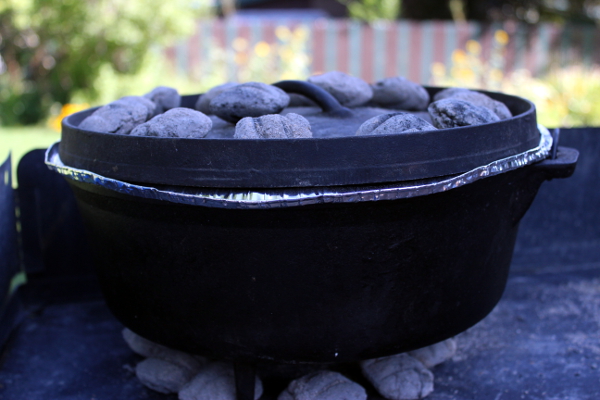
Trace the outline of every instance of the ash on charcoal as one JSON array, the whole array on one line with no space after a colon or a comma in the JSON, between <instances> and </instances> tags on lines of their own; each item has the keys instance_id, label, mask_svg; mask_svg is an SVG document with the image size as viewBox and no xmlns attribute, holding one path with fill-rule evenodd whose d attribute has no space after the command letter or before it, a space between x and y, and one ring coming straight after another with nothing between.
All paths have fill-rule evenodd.
<instances>
[{"instance_id":1,"label":"ash on charcoal","mask_svg":"<svg viewBox=\"0 0 600 400\"><path fill-rule=\"evenodd\" d=\"M453 98L469 102L481 107L484 107L495 113L501 120L512 117L512 114L508 108L504 103L497 101L482 93L463 88L449 88L439 92L434 96L434 100L436 101L448 98Z\"/></svg>"},{"instance_id":2,"label":"ash on charcoal","mask_svg":"<svg viewBox=\"0 0 600 400\"><path fill-rule=\"evenodd\" d=\"M211 100L224 91L238 85L237 83L232 82L228 82L217 86L211 89L207 92L199 97L195 105L195 109L205 114L211 114L210 107L209 107Z\"/></svg>"},{"instance_id":3,"label":"ash on charcoal","mask_svg":"<svg viewBox=\"0 0 600 400\"><path fill-rule=\"evenodd\" d=\"M373 93L371 103L377 106L402 110L413 110L415 111L426 110L430 100L430 96L424 87L403 77L390 77L379 81L371 86Z\"/></svg>"},{"instance_id":4,"label":"ash on charcoal","mask_svg":"<svg viewBox=\"0 0 600 400\"><path fill-rule=\"evenodd\" d=\"M193 378L196 373L177 364L156 358L147 358L137 365L135 371L137 377L144 385L151 389L161 393L176 393L187 383Z\"/></svg>"},{"instance_id":5,"label":"ash on charcoal","mask_svg":"<svg viewBox=\"0 0 600 400\"><path fill-rule=\"evenodd\" d=\"M324 89L337 99L341 105L348 107L356 107L366 104L373 96L373 91L369 84L359 78L337 71L333 71L320 75L312 76L308 78L308 82L312 83Z\"/></svg>"},{"instance_id":6,"label":"ash on charcoal","mask_svg":"<svg viewBox=\"0 0 600 400\"><path fill-rule=\"evenodd\" d=\"M438 130L428 122L411 114L399 112L397 113L392 113L376 116L366 121L361 125L356 133L357 136L394 134L436 130Z\"/></svg>"},{"instance_id":7,"label":"ash on charcoal","mask_svg":"<svg viewBox=\"0 0 600 400\"><path fill-rule=\"evenodd\" d=\"M380 394L386 398L392 400L403 400L420 399L430 394L433 390L433 375L421 362L407 354L403 353L397 355L362 361L360 365L364 376L369 380Z\"/></svg>"},{"instance_id":8,"label":"ash on charcoal","mask_svg":"<svg viewBox=\"0 0 600 400\"><path fill-rule=\"evenodd\" d=\"M209 108L211 113L229 122L234 123L245 117L257 117L269 114L276 114L282 111L289 103L289 96L282 90L274 86L256 82L249 82L225 89L211 100L209 104Z\"/></svg>"},{"instance_id":9,"label":"ash on charcoal","mask_svg":"<svg viewBox=\"0 0 600 400\"><path fill-rule=\"evenodd\" d=\"M148 119L152 118L156 113L156 104L142 96L125 96L116 101L130 102L134 104L140 104L147 108L148 115Z\"/></svg>"},{"instance_id":10,"label":"ash on charcoal","mask_svg":"<svg viewBox=\"0 0 600 400\"><path fill-rule=\"evenodd\" d=\"M444 362L453 357L456 352L457 346L455 338L451 338L441 342L409 352L408 354L422 363L428 368L431 368Z\"/></svg>"},{"instance_id":11,"label":"ash on charcoal","mask_svg":"<svg viewBox=\"0 0 600 400\"><path fill-rule=\"evenodd\" d=\"M105 133L128 134L137 126L143 123L153 116L155 111L155 107L154 103L144 97L134 96L127 96L103 106L85 119L79 124L79 128L81 129Z\"/></svg>"},{"instance_id":12,"label":"ash on charcoal","mask_svg":"<svg viewBox=\"0 0 600 400\"><path fill-rule=\"evenodd\" d=\"M155 111L155 115L163 113L166 111L180 106L181 101L181 97L176 89L164 86L160 86L155 88L150 92L143 96L148 99L154 103L156 107Z\"/></svg>"},{"instance_id":13,"label":"ash on charcoal","mask_svg":"<svg viewBox=\"0 0 600 400\"><path fill-rule=\"evenodd\" d=\"M239 139L274 139L297 138L310 138L312 135L310 124L307 119L300 115L293 113L289 113L284 116L277 114L263 116L256 118L245 117L236 124L234 138Z\"/></svg>"},{"instance_id":14,"label":"ash on charcoal","mask_svg":"<svg viewBox=\"0 0 600 400\"><path fill-rule=\"evenodd\" d=\"M483 107L477 106L469 102L452 98L448 98L433 102L429 105L428 110L434 126L440 129L483 124L498 121L501 119L488 109Z\"/></svg>"},{"instance_id":15,"label":"ash on charcoal","mask_svg":"<svg viewBox=\"0 0 600 400\"><path fill-rule=\"evenodd\" d=\"M328 371L319 371L302 377L291 382L286 389L279 395L278 400L337 400L341 399L346 400L367 400L367 395L365 389L358 384L350 380L338 372Z\"/></svg>"},{"instance_id":16,"label":"ash on charcoal","mask_svg":"<svg viewBox=\"0 0 600 400\"><path fill-rule=\"evenodd\" d=\"M179 400L236 400L236 394L234 372L232 365L223 363L213 363L204 368L189 382L179 391ZM262 383L257 376L255 384L255 399L259 399L262 395L263 391Z\"/></svg>"},{"instance_id":17,"label":"ash on charcoal","mask_svg":"<svg viewBox=\"0 0 600 400\"><path fill-rule=\"evenodd\" d=\"M131 350L140 355L149 358L154 358L169 362L180 366L188 370L193 374L195 374L208 362L204 358L197 356L193 356L181 351L172 349L162 345L153 342L138 335L127 328L123 328L122 334L125 341L131 349Z\"/></svg>"},{"instance_id":18,"label":"ash on charcoal","mask_svg":"<svg viewBox=\"0 0 600 400\"><path fill-rule=\"evenodd\" d=\"M198 111L187 108L174 108L162 114L158 115L150 120L136 127L131 133L132 136L178 137L183 138L201 138L205 137L212 127L212 122L209 117Z\"/></svg>"},{"instance_id":19,"label":"ash on charcoal","mask_svg":"<svg viewBox=\"0 0 600 400\"><path fill-rule=\"evenodd\" d=\"M452 97L460 92L469 91L469 89L457 87L452 87L440 91L436 93L433 97L433 102Z\"/></svg>"}]
</instances>

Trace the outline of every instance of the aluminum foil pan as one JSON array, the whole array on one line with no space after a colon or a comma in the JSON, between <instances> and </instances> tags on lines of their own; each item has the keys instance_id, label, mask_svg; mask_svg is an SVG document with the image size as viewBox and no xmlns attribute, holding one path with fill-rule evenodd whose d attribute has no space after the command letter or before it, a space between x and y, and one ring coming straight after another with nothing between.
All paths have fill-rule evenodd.
<instances>
[{"instance_id":1,"label":"aluminum foil pan","mask_svg":"<svg viewBox=\"0 0 600 400\"><path fill-rule=\"evenodd\" d=\"M458 175L420 181L390 183L381 185L361 186L291 188L255 191L247 191L226 189L177 187L173 186L141 186L105 177L86 170L71 168L62 162L59 155L59 141L48 148L45 158L45 165L71 180L98 185L115 192L144 198L198 206L238 209L261 209L290 207L324 203L348 203L368 201L393 200L421 196L447 191L482 179L509 171L540 161L548 157L552 146L552 137L548 130L539 124L540 141L538 146L525 152L490 163Z\"/></svg>"}]
</instances>

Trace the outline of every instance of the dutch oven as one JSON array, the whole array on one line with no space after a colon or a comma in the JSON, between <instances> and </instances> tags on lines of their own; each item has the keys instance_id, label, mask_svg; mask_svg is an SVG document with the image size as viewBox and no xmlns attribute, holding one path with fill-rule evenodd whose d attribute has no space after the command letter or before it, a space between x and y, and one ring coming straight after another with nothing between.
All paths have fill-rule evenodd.
<instances>
[{"instance_id":1,"label":"dutch oven","mask_svg":"<svg viewBox=\"0 0 600 400\"><path fill-rule=\"evenodd\" d=\"M550 147L552 140L546 130L536 125L534 104L518 97L488 93L508 106L514 117L485 125L397 135L283 140L174 139L112 135L80 130L77 126L92 110L74 114L63 122L62 141L47 150L47 164L68 177L87 227L100 282L109 308L124 325L149 340L192 353L249 364L265 362L292 363L328 363L363 360L408 351L436 343L464 331L485 317L499 301L505 286L520 221L544 180L571 176L579 154L574 149ZM194 105L197 95L184 98L183 105ZM323 105L325 115L333 108ZM431 94L441 89L428 88Z\"/></svg>"}]
</instances>

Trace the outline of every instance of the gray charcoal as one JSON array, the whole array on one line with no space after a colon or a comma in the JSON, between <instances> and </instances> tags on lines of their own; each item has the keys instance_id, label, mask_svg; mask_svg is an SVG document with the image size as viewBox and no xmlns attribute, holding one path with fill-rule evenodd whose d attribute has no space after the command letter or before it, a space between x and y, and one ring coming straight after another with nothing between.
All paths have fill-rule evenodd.
<instances>
[{"instance_id":1,"label":"gray charcoal","mask_svg":"<svg viewBox=\"0 0 600 400\"><path fill-rule=\"evenodd\" d=\"M403 400L420 399L430 394L433 390L433 375L421 362L407 354L403 353L397 355L362 361L360 365L364 376L369 380L380 394L387 399L392 400Z\"/></svg>"},{"instance_id":2,"label":"gray charcoal","mask_svg":"<svg viewBox=\"0 0 600 400\"><path fill-rule=\"evenodd\" d=\"M132 103L133 104L140 104L146 107L148 114L147 120L151 118L156 114L156 104L150 100L142 96L125 96L116 101Z\"/></svg>"},{"instance_id":3,"label":"gray charcoal","mask_svg":"<svg viewBox=\"0 0 600 400\"><path fill-rule=\"evenodd\" d=\"M155 88L150 92L144 95L144 97L152 101L156 105L155 114L156 115L163 113L166 111L180 106L181 101L181 97L176 89L168 87L160 86Z\"/></svg>"},{"instance_id":4,"label":"gray charcoal","mask_svg":"<svg viewBox=\"0 0 600 400\"><path fill-rule=\"evenodd\" d=\"M470 102L478 106L485 107L493 112L502 120L512 117L512 114L506 105L499 101L495 100L484 94L479 92L463 88L450 88L438 92L434 97L435 101L447 98L453 98Z\"/></svg>"},{"instance_id":5,"label":"gray charcoal","mask_svg":"<svg viewBox=\"0 0 600 400\"><path fill-rule=\"evenodd\" d=\"M403 110L412 110L417 111L426 110L430 100L430 96L424 87L403 77L391 77L383 79L372 85L373 95L371 102L376 105L382 107Z\"/></svg>"},{"instance_id":6,"label":"gray charcoal","mask_svg":"<svg viewBox=\"0 0 600 400\"><path fill-rule=\"evenodd\" d=\"M451 98L454 98L470 102L478 106L484 107L495 113L501 120L506 119L512 117L511 113L507 106L503 102L497 101L482 93L471 91L467 92L462 92L458 93Z\"/></svg>"},{"instance_id":7,"label":"gray charcoal","mask_svg":"<svg viewBox=\"0 0 600 400\"><path fill-rule=\"evenodd\" d=\"M428 122L411 114L399 112L397 113L384 114L372 118L364 122L359 128L356 133L357 136L368 135L380 135L406 133L412 132L438 130Z\"/></svg>"},{"instance_id":8,"label":"gray charcoal","mask_svg":"<svg viewBox=\"0 0 600 400\"><path fill-rule=\"evenodd\" d=\"M179 400L236 400L236 395L234 373L232 365L223 363L213 363L204 368L189 382L179 391ZM255 387L255 394L254 398L257 399L261 397L263 392L262 382L256 376Z\"/></svg>"},{"instance_id":9,"label":"gray charcoal","mask_svg":"<svg viewBox=\"0 0 600 400\"><path fill-rule=\"evenodd\" d=\"M323 88L339 101L341 105L348 107L356 107L366 104L373 96L373 91L368 83L359 78L337 71L331 71L321 75L311 76L307 81Z\"/></svg>"},{"instance_id":10,"label":"gray charcoal","mask_svg":"<svg viewBox=\"0 0 600 400\"><path fill-rule=\"evenodd\" d=\"M457 346L455 338L451 338L441 342L409 352L408 354L422 363L428 368L431 368L451 358L456 352Z\"/></svg>"},{"instance_id":11,"label":"gray charcoal","mask_svg":"<svg viewBox=\"0 0 600 400\"><path fill-rule=\"evenodd\" d=\"M232 87L224 90L213 98L208 105L211 113L228 122L235 123L239 120L245 117L257 117L269 114L276 114L282 111L289 103L289 96L282 90L274 86L256 82L249 82Z\"/></svg>"},{"instance_id":12,"label":"gray charcoal","mask_svg":"<svg viewBox=\"0 0 600 400\"><path fill-rule=\"evenodd\" d=\"M284 116L278 114L266 115L256 118L245 117L236 124L234 138L239 139L275 139L298 138L310 138L312 135L310 124L307 119L300 115L292 113L289 113Z\"/></svg>"},{"instance_id":13,"label":"gray charcoal","mask_svg":"<svg viewBox=\"0 0 600 400\"><path fill-rule=\"evenodd\" d=\"M148 358L138 364L135 369L136 375L142 384L155 391L166 394L171 393L176 393L187 383L194 377L195 373L186 368L170 362L155 358Z\"/></svg>"},{"instance_id":14,"label":"gray charcoal","mask_svg":"<svg viewBox=\"0 0 600 400\"><path fill-rule=\"evenodd\" d=\"M450 98L459 93L471 91L469 89L457 87L451 87L453 88L448 88L440 91L436 93L433 97L433 101L436 101L448 98Z\"/></svg>"},{"instance_id":15,"label":"gray charcoal","mask_svg":"<svg viewBox=\"0 0 600 400\"><path fill-rule=\"evenodd\" d=\"M101 107L79 124L79 128L81 129L105 133L128 134L137 126L145 122L154 115L155 105L149 100L139 96L127 96Z\"/></svg>"},{"instance_id":16,"label":"gray charcoal","mask_svg":"<svg viewBox=\"0 0 600 400\"><path fill-rule=\"evenodd\" d=\"M174 108L162 114L160 114L148 121L136 127L131 133L132 136L176 137L183 138L202 138L206 136L212 127L212 121L204 114L198 111L187 108Z\"/></svg>"},{"instance_id":17,"label":"gray charcoal","mask_svg":"<svg viewBox=\"0 0 600 400\"><path fill-rule=\"evenodd\" d=\"M209 106L212 99L225 90L233 87L239 85L236 83L228 82L217 86L211 89L199 97L195 105L195 109L207 115L211 114Z\"/></svg>"},{"instance_id":18,"label":"gray charcoal","mask_svg":"<svg viewBox=\"0 0 600 400\"><path fill-rule=\"evenodd\" d=\"M330 371L319 371L302 377L291 382L285 390L278 396L278 400L367 400L367 394L363 387L347 378L339 373Z\"/></svg>"},{"instance_id":19,"label":"gray charcoal","mask_svg":"<svg viewBox=\"0 0 600 400\"><path fill-rule=\"evenodd\" d=\"M154 358L169 362L183 367L188 370L193 374L195 374L208 362L203 357L191 355L181 351L172 349L162 345L155 343L140 336L127 328L123 328L122 334L125 341L131 349L131 350L140 355L149 358Z\"/></svg>"},{"instance_id":20,"label":"gray charcoal","mask_svg":"<svg viewBox=\"0 0 600 400\"><path fill-rule=\"evenodd\" d=\"M440 129L457 127L484 124L501 120L498 116L488 109L484 107L477 106L469 102L452 98L447 98L431 103L428 108L434 126Z\"/></svg>"},{"instance_id":21,"label":"gray charcoal","mask_svg":"<svg viewBox=\"0 0 600 400\"><path fill-rule=\"evenodd\" d=\"M412 114L430 123L430 125L432 121L430 116L427 110L425 111L420 111L410 113Z\"/></svg>"}]
</instances>

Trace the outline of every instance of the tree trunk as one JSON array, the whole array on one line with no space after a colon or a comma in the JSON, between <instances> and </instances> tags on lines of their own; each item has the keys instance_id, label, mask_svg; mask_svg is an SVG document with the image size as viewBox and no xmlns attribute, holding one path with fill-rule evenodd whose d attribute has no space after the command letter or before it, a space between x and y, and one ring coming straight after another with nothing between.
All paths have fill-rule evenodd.
<instances>
[{"instance_id":1,"label":"tree trunk","mask_svg":"<svg viewBox=\"0 0 600 400\"><path fill-rule=\"evenodd\" d=\"M448 0L403 0L401 8L401 17L403 18L417 20L435 19L442 20L452 20L452 14L450 9Z\"/></svg>"},{"instance_id":2,"label":"tree trunk","mask_svg":"<svg viewBox=\"0 0 600 400\"><path fill-rule=\"evenodd\" d=\"M503 5L512 3L510 1L504 0L464 0L464 9L467 20L486 21L504 19L503 17L508 17L503 14L502 9Z\"/></svg>"}]
</instances>

